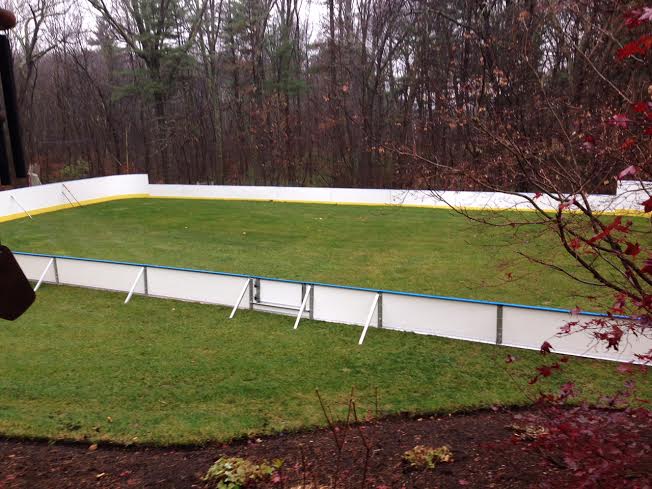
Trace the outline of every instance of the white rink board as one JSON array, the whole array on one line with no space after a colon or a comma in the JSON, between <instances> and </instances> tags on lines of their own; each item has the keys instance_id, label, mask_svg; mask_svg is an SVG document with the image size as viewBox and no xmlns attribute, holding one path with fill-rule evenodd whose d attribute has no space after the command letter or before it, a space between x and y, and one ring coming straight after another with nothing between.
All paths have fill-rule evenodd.
<instances>
[{"instance_id":1,"label":"white rink board","mask_svg":"<svg viewBox=\"0 0 652 489\"><path fill-rule=\"evenodd\" d=\"M548 341L553 344L554 350L560 353L599 358L624 362L632 360L635 354L642 354L652 349L652 339L640 338L634 343L623 342L620 346L620 351L606 350L603 343L599 343L586 332L581 332L560 337L556 336L562 326L572 321L589 322L592 316L572 316L568 313L514 308L504 308L503 333L503 345L539 349L544 341Z\"/></svg>"},{"instance_id":2,"label":"white rink board","mask_svg":"<svg viewBox=\"0 0 652 489\"><path fill-rule=\"evenodd\" d=\"M79 200L82 204L86 201L101 199L110 199L148 194L148 176L143 174L135 174L93 178L8 190L0 192L0 218L17 214L26 216L25 212L34 212L56 206L77 206Z\"/></svg>"},{"instance_id":3,"label":"white rink board","mask_svg":"<svg viewBox=\"0 0 652 489\"><path fill-rule=\"evenodd\" d=\"M370 291L364 291L346 288L341 288L322 286L317 285L315 288L314 305L314 319L329 322L358 325L364 325L374 300L375 293ZM377 327L377 313L374 313L370 326Z\"/></svg>"},{"instance_id":4,"label":"white rink board","mask_svg":"<svg viewBox=\"0 0 652 489\"><path fill-rule=\"evenodd\" d=\"M529 202L521 196L496 192L484 192L462 191L340 188L312 187L237 186L148 184L147 188L151 197L214 199L235 200L253 200L285 202L305 202L339 204L382 205L398 205L433 207L446 207L450 205L456 208L517 209L524 210L531 209ZM645 193L638 182L619 182L615 195L592 195L588 197L592 208L597 211L641 211ZM544 196L537 199L537 204L542 208L548 210L557 210L559 202ZM645 188L652 189L652 182L642 182ZM536 198L534 193L523 193L530 198ZM634 192L631 188L638 188L639 192Z\"/></svg>"},{"instance_id":5,"label":"white rink board","mask_svg":"<svg viewBox=\"0 0 652 489\"><path fill-rule=\"evenodd\" d=\"M301 295L302 291L302 284L282 282L267 280L260 280L259 297L261 302L266 302L280 304L298 308L300 307L302 299Z\"/></svg>"},{"instance_id":6,"label":"white rink board","mask_svg":"<svg viewBox=\"0 0 652 489\"><path fill-rule=\"evenodd\" d=\"M16 259L24 273L29 280L36 281L39 279L51 259L47 257L19 255L14 254ZM55 267L51 265L44 279L44 283L55 283L56 281Z\"/></svg>"},{"instance_id":7,"label":"white rink board","mask_svg":"<svg viewBox=\"0 0 652 489\"><path fill-rule=\"evenodd\" d=\"M496 343L496 325L497 307L493 305L461 302L401 295L383 294L383 327L426 334L456 338L472 338L478 341Z\"/></svg>"},{"instance_id":8,"label":"white rink board","mask_svg":"<svg viewBox=\"0 0 652 489\"><path fill-rule=\"evenodd\" d=\"M60 284L116 291L128 292L132 287L142 267L137 266L109 263L89 261L84 261L62 258L57 258L57 264ZM140 294L144 293L144 277L140 276L134 292Z\"/></svg>"},{"instance_id":9,"label":"white rink board","mask_svg":"<svg viewBox=\"0 0 652 489\"><path fill-rule=\"evenodd\" d=\"M158 297L230 306L234 305L247 279L242 277L160 268L147 268L148 280L148 294ZM241 307L248 307L248 293L243 299Z\"/></svg>"},{"instance_id":10,"label":"white rink board","mask_svg":"<svg viewBox=\"0 0 652 489\"><path fill-rule=\"evenodd\" d=\"M89 203L119 198L142 197L153 197L267 201L373 205L401 205L445 208L449 205L459 208L516 209L527 209L531 206L522 196L491 192L346 188L202 185L150 184L147 174L136 174L92 178L0 191L0 222L5 216L9 219L27 217L25 210L30 213L52 209L77 206L77 201ZM589 202L595 211L642 211L641 202L647 199L646 189L652 189L652 182L620 181L614 195L589 195ZM536 200L539 206L548 210L555 210L559 203L544 196ZM522 194L533 199L534 194Z\"/></svg>"},{"instance_id":11,"label":"white rink board","mask_svg":"<svg viewBox=\"0 0 652 489\"><path fill-rule=\"evenodd\" d=\"M652 348L652 339L640 338L633 344L623 344L620 352L606 351L603 347L595 348L595 341L584 332L559 338L555 336L561 326L573 320L590 321L594 315L571 316L569 312L549 310L541 308L449 298L345 287L334 285L304 283L240 275L137 264L15 253L16 259L30 280L37 281L52 258L58 272L58 283L127 293L142 270L146 269L136 284L135 293L158 297L222 305L232 308L249 282L238 308L251 308L250 295L254 291L254 310L297 317L302 298L303 287L313 286L313 311L306 310L302 317L307 318L312 311L314 319L334 323L363 326L366 322L377 294L381 293L381 300L371 316L370 327L378 327L381 311L383 328L488 343L497 343L499 326L498 311L502 308L502 345L538 350L544 341L550 341L558 353L620 361L636 361L635 353L645 353ZM46 273L45 282L56 283L55 266ZM260 283L258 301L253 286ZM366 336L366 342L373 341L373 331ZM267 303L290 307L276 307Z\"/></svg>"}]
</instances>

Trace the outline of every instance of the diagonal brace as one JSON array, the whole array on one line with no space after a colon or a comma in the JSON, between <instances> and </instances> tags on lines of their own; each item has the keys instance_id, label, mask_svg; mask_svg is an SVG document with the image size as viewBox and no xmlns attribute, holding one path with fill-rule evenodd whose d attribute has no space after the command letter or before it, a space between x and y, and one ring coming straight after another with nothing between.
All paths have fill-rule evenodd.
<instances>
[{"instance_id":1,"label":"diagonal brace","mask_svg":"<svg viewBox=\"0 0 652 489\"><path fill-rule=\"evenodd\" d=\"M297 329L309 299L312 289L313 285L309 285L307 288L297 317L293 329Z\"/></svg>"},{"instance_id":2,"label":"diagonal brace","mask_svg":"<svg viewBox=\"0 0 652 489\"><path fill-rule=\"evenodd\" d=\"M232 319L235 315L239 306L243 299L247 291L252 280L251 278L248 278L240 294L236 303L235 304L229 317L229 319Z\"/></svg>"},{"instance_id":3,"label":"diagonal brace","mask_svg":"<svg viewBox=\"0 0 652 489\"><path fill-rule=\"evenodd\" d=\"M54 258L51 258L46 266L33 290L35 292L39 289L43 282L48 271L53 264L54 262Z\"/></svg>"},{"instance_id":4,"label":"diagonal brace","mask_svg":"<svg viewBox=\"0 0 652 489\"><path fill-rule=\"evenodd\" d=\"M377 293L374 298L372 305L367 318L364 328L359 340L359 345L362 345L373 317L373 314L377 307L380 297L380 293Z\"/></svg>"},{"instance_id":5,"label":"diagonal brace","mask_svg":"<svg viewBox=\"0 0 652 489\"><path fill-rule=\"evenodd\" d=\"M131 299L136 287L142 276L145 270L144 266L140 268L139 272L129 292L127 297L124 302L124 304L127 304Z\"/></svg>"}]
</instances>

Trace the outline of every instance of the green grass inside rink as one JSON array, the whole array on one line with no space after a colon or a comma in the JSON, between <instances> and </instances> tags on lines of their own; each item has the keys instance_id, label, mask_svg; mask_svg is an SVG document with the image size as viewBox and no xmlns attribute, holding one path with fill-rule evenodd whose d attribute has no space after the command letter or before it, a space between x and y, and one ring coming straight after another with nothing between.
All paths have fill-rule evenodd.
<instances>
[{"instance_id":1,"label":"green grass inside rink","mask_svg":"<svg viewBox=\"0 0 652 489\"><path fill-rule=\"evenodd\" d=\"M602 310L601 305L611 302L612 294L576 282L559 273L532 262L517 252L524 252L539 259L553 261L580 273L554 237L535 228L492 227L476 223L445 209L326 205L259 202L156 199L135 199L112 202L35 216L34 220L23 219L0 224L1 241L16 250L204 269L291 279L547 306L573 307L577 305L586 310ZM534 214L511 212L506 218L518 221L534 218ZM635 219L637 227L644 228L645 220ZM639 239L650 240L649 234Z\"/></svg>"},{"instance_id":2,"label":"green grass inside rink","mask_svg":"<svg viewBox=\"0 0 652 489\"><path fill-rule=\"evenodd\" d=\"M7 436L162 444L192 444L312 426L323 426L325 422L315 392L316 387L335 413L342 416L352 386L361 412L376 414L376 394L380 414L404 412L450 412L497 405L527 404L527 395L572 378L589 400L622 387L622 377L614 373L617 364L573 358L560 376L528 387L527 380L543 359L535 352L378 329L370 330L363 347L356 344L362 328L304 320L295 332L292 318L241 310L232 321L227 308L135 296L128 305L123 305L124 294L46 285L39 292L36 304L16 322L3 322L0 332L0 432ZM638 383L644 397L650 397L652 378L643 375ZM508 352L520 359L510 366L504 362Z\"/></svg>"}]
</instances>

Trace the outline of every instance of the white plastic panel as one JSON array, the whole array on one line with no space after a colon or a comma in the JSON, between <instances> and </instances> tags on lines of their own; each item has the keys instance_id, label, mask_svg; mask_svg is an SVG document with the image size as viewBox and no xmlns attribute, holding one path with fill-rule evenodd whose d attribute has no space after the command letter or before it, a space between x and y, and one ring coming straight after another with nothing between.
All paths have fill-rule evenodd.
<instances>
[{"instance_id":1,"label":"white plastic panel","mask_svg":"<svg viewBox=\"0 0 652 489\"><path fill-rule=\"evenodd\" d=\"M121 291L128 292L131 288L139 273L141 267L136 266L97 262L63 259L59 258L57 261L60 283L63 284L117 291ZM141 277L134 292L138 294L144 293L144 277Z\"/></svg>"},{"instance_id":2,"label":"white plastic panel","mask_svg":"<svg viewBox=\"0 0 652 489\"><path fill-rule=\"evenodd\" d=\"M645 338L636 339L635 344L622 344L619 353L612 350L607 351L603 343L598 343L587 333L578 333L557 337L561 327L569 322L578 320L578 318L565 313L514 308L504 308L503 343L512 346L539 349L544 341L549 341L557 352L582 356L588 356L623 361L629 361L633 359L635 353L645 353L652 348L652 340ZM580 315L579 319L583 322L591 321L591 317Z\"/></svg>"},{"instance_id":3,"label":"white plastic panel","mask_svg":"<svg viewBox=\"0 0 652 489\"><path fill-rule=\"evenodd\" d=\"M230 306L234 306L247 280L246 278L177 270L153 268L148 268L148 290L150 295L191 301L193 301ZM250 294L246 293L240 306L242 308L248 307Z\"/></svg>"},{"instance_id":4,"label":"white plastic panel","mask_svg":"<svg viewBox=\"0 0 652 489\"><path fill-rule=\"evenodd\" d=\"M388 294L383 294L383 327L427 334L459 338L494 343L496 339L497 307L493 305L470 303Z\"/></svg>"},{"instance_id":5,"label":"white plastic panel","mask_svg":"<svg viewBox=\"0 0 652 489\"><path fill-rule=\"evenodd\" d=\"M171 185L149 184L146 174L101 177L49 184L0 192L0 219L5 216L25 215L20 205L30 212L58 205L68 205L69 201L63 194L65 185L77 200L84 202L89 200L148 194L154 197L248 199L278 201L304 201L330 203L351 203L385 205L409 205L443 207L449 204L457 207L482 208L528 208L529 204L522 198L518 196L489 192L472 192L408 190L358 189L342 188L193 185ZM590 195L589 200L595 210L641 211L641 203L646 195L639 182L626 182L619 182L616 195ZM538 199L539 205L547 209L555 209L558 203L545 197ZM652 188L652 182L642 182L645 188ZM69 200L75 201L66 190Z\"/></svg>"},{"instance_id":6,"label":"white plastic panel","mask_svg":"<svg viewBox=\"0 0 652 489\"><path fill-rule=\"evenodd\" d=\"M391 203L391 190L367 189L347 189L333 188L331 194L331 202L336 203L340 202L345 203L376 204L387 204Z\"/></svg>"},{"instance_id":7,"label":"white plastic panel","mask_svg":"<svg viewBox=\"0 0 652 489\"><path fill-rule=\"evenodd\" d=\"M318 320L347 324L364 325L374 299L375 293L371 292L320 286L316 286L314 300L314 318ZM375 313L370 326L377 326L377 315Z\"/></svg>"},{"instance_id":8,"label":"white plastic panel","mask_svg":"<svg viewBox=\"0 0 652 489\"><path fill-rule=\"evenodd\" d=\"M229 199L244 199L278 201L305 201L327 203L352 203L382 205L401 205L439 207L445 207L449 204L456 207L498 209L525 209L531 207L527 200L517 195L511 195L493 192L404 190L297 187L248 186L184 185L172 185L150 184L148 188L151 196ZM624 182L620 182L616 196L608 195L590 195L589 200L594 210L641 210L640 199ZM557 208L558 202L543 196L538 199L538 205L544 209L553 210ZM643 182L647 189L652 187L652 182ZM535 194L524 194L533 198Z\"/></svg>"},{"instance_id":9,"label":"white plastic panel","mask_svg":"<svg viewBox=\"0 0 652 489\"><path fill-rule=\"evenodd\" d=\"M292 306L298 308L300 307L302 298L301 296L302 288L301 284L278 282L278 281L260 280L259 299L262 302L267 302Z\"/></svg>"},{"instance_id":10,"label":"white plastic panel","mask_svg":"<svg viewBox=\"0 0 652 489\"><path fill-rule=\"evenodd\" d=\"M432 298L384 293L382 297L383 328L393 329L491 343L496 341L497 305L444 300ZM635 353L645 353L652 348L652 340L645 338L629 338L631 344L624 342L620 352L608 351L585 333L556 338L560 327L569 321L578 319L566 313L503 306L503 345L539 349L544 340L550 341L557 352L561 353L623 361L635 360ZM233 306L248 279L243 277L161 268L147 268L148 293L153 296ZM56 258L60 283L71 285L126 292L131 288L142 266ZM364 325L376 296L376 292L316 285L314 289L314 319L330 322L359 325ZM261 279L261 301L300 307L302 287L300 283L287 283ZM51 258L25 255L15 255L28 278L37 281ZM257 306L257 310L296 316L296 311ZM145 273L138 280L135 292L142 295L145 291ZM249 290L241 301L240 308L249 308ZM56 281L53 267L45 277L48 282ZM372 316L371 327L377 327L378 310ZM591 321L591 316L579 316L580 321Z\"/></svg>"},{"instance_id":11,"label":"white plastic panel","mask_svg":"<svg viewBox=\"0 0 652 489\"><path fill-rule=\"evenodd\" d=\"M70 204L69 200L77 205L74 198L82 202L95 199L110 198L148 193L148 176L143 174L135 174L93 178L8 190L0 192L0 218L16 214L26 215L20 206L30 212L50 207ZM64 189L64 185L72 192L72 196ZM64 195L65 190L68 200Z\"/></svg>"},{"instance_id":12,"label":"white plastic panel","mask_svg":"<svg viewBox=\"0 0 652 489\"><path fill-rule=\"evenodd\" d=\"M29 280L36 281L38 280L52 258L47 257L43 257L19 255L14 255L23 272ZM53 264L46 274L44 281L47 283L54 283L56 280L54 264Z\"/></svg>"}]
</instances>

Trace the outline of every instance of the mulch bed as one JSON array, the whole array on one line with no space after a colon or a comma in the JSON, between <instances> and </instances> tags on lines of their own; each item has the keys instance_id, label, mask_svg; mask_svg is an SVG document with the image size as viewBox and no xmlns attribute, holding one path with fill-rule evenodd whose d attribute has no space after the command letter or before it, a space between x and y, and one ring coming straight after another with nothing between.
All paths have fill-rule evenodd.
<instances>
[{"instance_id":1,"label":"mulch bed","mask_svg":"<svg viewBox=\"0 0 652 489\"><path fill-rule=\"evenodd\" d=\"M347 436L339 464L333 433L326 429L237 441L232 444L190 448L162 448L101 446L91 451L88 445L0 439L0 488L167 488L203 488L201 478L213 462L221 456L240 456L257 461L284 458L283 482L273 487L314 489L332 487L335 477L340 488L361 488L366 450L360 432L371 447L366 488L380 487L413 489L422 488L482 488L571 487L570 476L566 470L546 463L536 454L511 441L512 433L507 427L513 422L510 412L480 411L468 414L417 418L393 417L347 429L339 428L338 437ZM454 462L440 465L434 470L410 470L402 460L403 453L417 445L450 445L454 454Z\"/></svg>"}]
</instances>

